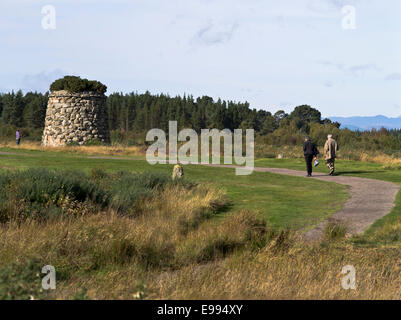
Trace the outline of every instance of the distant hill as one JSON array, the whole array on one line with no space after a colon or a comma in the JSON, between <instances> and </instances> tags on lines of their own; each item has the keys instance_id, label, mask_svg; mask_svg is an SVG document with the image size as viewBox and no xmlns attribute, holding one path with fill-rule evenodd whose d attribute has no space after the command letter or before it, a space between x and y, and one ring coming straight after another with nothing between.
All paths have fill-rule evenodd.
<instances>
[{"instance_id":1,"label":"distant hill","mask_svg":"<svg viewBox=\"0 0 401 320\"><path fill-rule=\"evenodd\" d=\"M354 131L358 130L363 131L370 130L374 128L379 129L383 127L389 129L401 129L401 116L397 118L391 118L381 115L377 115L379 116L365 117L358 116L354 117L331 117L328 119L341 123L341 129L347 128Z\"/></svg>"}]
</instances>

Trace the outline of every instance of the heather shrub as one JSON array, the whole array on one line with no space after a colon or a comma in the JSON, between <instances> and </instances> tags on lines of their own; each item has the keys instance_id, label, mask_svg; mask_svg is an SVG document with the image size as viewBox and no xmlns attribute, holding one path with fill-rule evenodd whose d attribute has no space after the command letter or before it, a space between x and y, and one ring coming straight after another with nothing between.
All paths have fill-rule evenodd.
<instances>
[{"instance_id":1,"label":"heather shrub","mask_svg":"<svg viewBox=\"0 0 401 320\"><path fill-rule=\"evenodd\" d=\"M6 172L0 175L0 221L4 222L14 218L20 220L25 218L46 219L55 216L60 216L63 212L63 208L71 208L71 202L81 203L86 202L104 207L109 203L110 196L93 182L87 179L82 173L75 171L52 171L45 169L32 168L24 171Z\"/></svg>"},{"instance_id":2,"label":"heather shrub","mask_svg":"<svg viewBox=\"0 0 401 320\"><path fill-rule=\"evenodd\" d=\"M165 173L132 173L128 172L108 173L99 169L93 169L91 175L87 175L83 172L70 170L56 171L39 168L32 168L24 171L6 171L0 174L0 222L5 222L15 219L19 221L29 218L39 220L77 215L85 215L105 209L110 208L122 215L131 216L141 212L141 206L143 202L149 201L167 186L173 186L178 185L188 189L192 188L194 184L184 180L174 181Z\"/></svg>"},{"instance_id":3,"label":"heather shrub","mask_svg":"<svg viewBox=\"0 0 401 320\"><path fill-rule=\"evenodd\" d=\"M72 93L77 93L90 91L99 93L104 94L107 90L107 86L97 81L93 80L91 81L87 79L82 79L76 76L65 76L65 77L57 80L52 83L49 90L54 91L65 90Z\"/></svg>"},{"instance_id":4,"label":"heather shrub","mask_svg":"<svg viewBox=\"0 0 401 320\"><path fill-rule=\"evenodd\" d=\"M11 263L0 267L0 300L34 300L46 298L46 294L42 287L41 282L42 278L41 271L43 266L34 260L28 260L23 263Z\"/></svg>"}]
</instances>

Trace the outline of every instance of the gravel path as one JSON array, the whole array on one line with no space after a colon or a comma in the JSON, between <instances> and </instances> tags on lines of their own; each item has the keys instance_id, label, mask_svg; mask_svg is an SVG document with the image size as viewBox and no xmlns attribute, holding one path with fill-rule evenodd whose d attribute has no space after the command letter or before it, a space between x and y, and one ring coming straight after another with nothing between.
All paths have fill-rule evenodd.
<instances>
[{"instance_id":1,"label":"gravel path","mask_svg":"<svg viewBox=\"0 0 401 320\"><path fill-rule=\"evenodd\" d=\"M314 228L303 235L303 239L311 241L320 240L324 234L325 227L328 221L334 221L346 225L348 234L357 235L362 233L378 219L386 215L390 212L394 205L395 198L400 188L399 184L378 180L345 176L331 176L321 173L314 173L313 179L316 179L350 186L350 197L342 209L334 214L327 220L319 224ZM303 177L310 179L305 177L306 172L279 168L269 168L255 167L254 171L266 172ZM221 166L234 168L236 166L224 165L206 165L209 166Z\"/></svg>"}]
</instances>

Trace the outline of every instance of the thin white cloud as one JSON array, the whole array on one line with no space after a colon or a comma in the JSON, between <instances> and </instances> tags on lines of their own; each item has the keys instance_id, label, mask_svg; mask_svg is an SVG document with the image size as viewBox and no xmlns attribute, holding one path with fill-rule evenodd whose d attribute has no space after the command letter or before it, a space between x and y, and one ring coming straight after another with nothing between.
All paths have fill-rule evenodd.
<instances>
[{"instance_id":1,"label":"thin white cloud","mask_svg":"<svg viewBox=\"0 0 401 320\"><path fill-rule=\"evenodd\" d=\"M331 81L325 81L323 84L324 86L330 88L334 86L334 83Z\"/></svg>"},{"instance_id":2,"label":"thin white cloud","mask_svg":"<svg viewBox=\"0 0 401 320\"><path fill-rule=\"evenodd\" d=\"M205 45L211 45L222 44L227 42L231 40L235 31L238 27L238 23L236 22L229 24L225 24L219 23L209 22L206 26L201 28L196 34L192 42L193 42Z\"/></svg>"},{"instance_id":3,"label":"thin white cloud","mask_svg":"<svg viewBox=\"0 0 401 320\"><path fill-rule=\"evenodd\" d=\"M57 29L50 32L41 28L41 6L50 3L43 0L0 0L0 36L2 40L0 86L1 90L47 90L50 83L63 73L52 75L55 69L73 71L86 78L102 80L112 91L167 92L174 94L190 93L243 101L248 100L253 108L282 108L281 101L292 101L291 106L305 103L320 107L323 115L335 109L338 114L375 114L378 107L387 106L388 114L397 115L392 104L399 103L398 92L394 87L400 81L387 82L383 79L398 80L398 76L389 73L401 70L398 34L401 9L401 0L386 0L386 6L378 0L281 0L168 0L84 0L80 1L62 0L53 1L57 11ZM356 5L358 30L346 33L342 28L341 5ZM384 105L383 96L389 100Z\"/></svg>"},{"instance_id":4,"label":"thin white cloud","mask_svg":"<svg viewBox=\"0 0 401 320\"><path fill-rule=\"evenodd\" d=\"M311 11L315 13L326 14L331 13L335 11L340 12L341 8L347 5L351 5L356 6L361 1L357 0L309 0L307 4L307 8Z\"/></svg>"},{"instance_id":5,"label":"thin white cloud","mask_svg":"<svg viewBox=\"0 0 401 320\"><path fill-rule=\"evenodd\" d=\"M348 71L355 76L358 76L368 71L376 71L379 69L376 65L376 64L371 63L369 64L353 65L348 68Z\"/></svg>"},{"instance_id":6,"label":"thin white cloud","mask_svg":"<svg viewBox=\"0 0 401 320\"><path fill-rule=\"evenodd\" d=\"M355 65L350 65L348 66L342 63L338 63L329 61L320 61L319 64L320 64L327 67L333 67L338 70L348 75L357 76L363 75L367 72L372 71L377 71L380 69L379 68L376 64L372 63Z\"/></svg>"},{"instance_id":7,"label":"thin white cloud","mask_svg":"<svg viewBox=\"0 0 401 320\"><path fill-rule=\"evenodd\" d=\"M388 74L385 78L385 80L392 81L401 81L401 73L390 73L392 74Z\"/></svg>"},{"instance_id":8,"label":"thin white cloud","mask_svg":"<svg viewBox=\"0 0 401 320\"><path fill-rule=\"evenodd\" d=\"M67 72L58 69L48 72L43 71L37 74L25 75L22 79L21 84L21 88L25 91L35 91L44 92L48 91L51 83L57 79L62 77L68 74Z\"/></svg>"}]
</instances>

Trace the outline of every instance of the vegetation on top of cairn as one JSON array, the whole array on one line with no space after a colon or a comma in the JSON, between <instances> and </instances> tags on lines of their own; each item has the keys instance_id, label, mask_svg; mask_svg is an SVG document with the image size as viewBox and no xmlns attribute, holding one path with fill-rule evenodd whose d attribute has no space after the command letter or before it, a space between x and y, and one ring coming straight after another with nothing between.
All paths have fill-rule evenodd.
<instances>
[{"instance_id":1,"label":"vegetation on top of cairn","mask_svg":"<svg viewBox=\"0 0 401 320\"><path fill-rule=\"evenodd\" d=\"M87 92L89 91L98 93L103 94L107 91L107 86L98 81L94 80L83 79L77 76L66 76L54 81L50 87L50 91L54 92L55 91L65 90L71 93L76 93Z\"/></svg>"}]
</instances>

